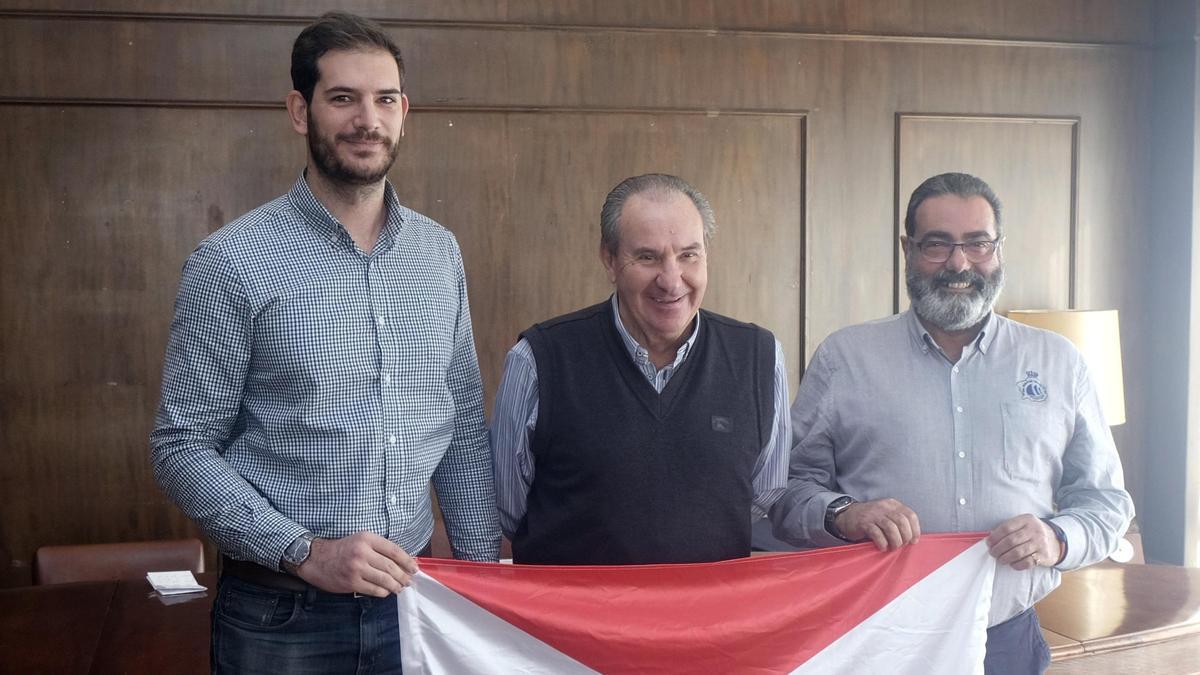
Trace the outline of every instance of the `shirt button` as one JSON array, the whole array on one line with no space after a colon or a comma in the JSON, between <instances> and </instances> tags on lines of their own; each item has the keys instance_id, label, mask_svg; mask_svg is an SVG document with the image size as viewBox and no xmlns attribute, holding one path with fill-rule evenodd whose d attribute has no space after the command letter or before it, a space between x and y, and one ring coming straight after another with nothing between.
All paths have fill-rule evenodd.
<instances>
[{"instance_id":1,"label":"shirt button","mask_svg":"<svg viewBox=\"0 0 1200 675\"><path fill-rule=\"evenodd\" d=\"M384 315L380 315L378 316L377 317L377 324L381 326L385 324L386 319Z\"/></svg>"},{"instance_id":2,"label":"shirt button","mask_svg":"<svg viewBox=\"0 0 1200 675\"><path fill-rule=\"evenodd\" d=\"M958 373L959 372L959 368L958 366L954 366L952 369L952 370L954 373Z\"/></svg>"},{"instance_id":3,"label":"shirt button","mask_svg":"<svg viewBox=\"0 0 1200 675\"><path fill-rule=\"evenodd\" d=\"M397 437L393 434L394 435L389 435L387 440L389 444L394 445L397 443Z\"/></svg>"},{"instance_id":4,"label":"shirt button","mask_svg":"<svg viewBox=\"0 0 1200 675\"><path fill-rule=\"evenodd\" d=\"M961 451L960 450L957 454L959 458L965 458L965 452Z\"/></svg>"},{"instance_id":5,"label":"shirt button","mask_svg":"<svg viewBox=\"0 0 1200 675\"><path fill-rule=\"evenodd\" d=\"M956 411L960 413L963 412L963 407L959 406L957 406L956 409Z\"/></svg>"},{"instance_id":6,"label":"shirt button","mask_svg":"<svg viewBox=\"0 0 1200 675\"><path fill-rule=\"evenodd\" d=\"M388 499L389 503L394 506L396 505L398 501L396 495L392 495L388 497Z\"/></svg>"},{"instance_id":7,"label":"shirt button","mask_svg":"<svg viewBox=\"0 0 1200 675\"><path fill-rule=\"evenodd\" d=\"M382 377L383 384L387 385L391 383L391 378L390 373L384 373Z\"/></svg>"},{"instance_id":8,"label":"shirt button","mask_svg":"<svg viewBox=\"0 0 1200 675\"><path fill-rule=\"evenodd\" d=\"M961 498L958 500L960 505L965 505L967 502L968 501L964 498Z\"/></svg>"}]
</instances>

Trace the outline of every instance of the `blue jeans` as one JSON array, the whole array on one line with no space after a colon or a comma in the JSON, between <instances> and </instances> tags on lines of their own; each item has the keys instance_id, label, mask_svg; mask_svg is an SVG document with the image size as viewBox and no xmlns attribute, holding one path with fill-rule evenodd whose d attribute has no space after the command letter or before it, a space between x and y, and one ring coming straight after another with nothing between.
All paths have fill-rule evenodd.
<instances>
[{"instance_id":1,"label":"blue jeans","mask_svg":"<svg viewBox=\"0 0 1200 675\"><path fill-rule=\"evenodd\" d=\"M311 588L305 592L294 592L266 587L222 574L213 606L211 656L213 673L402 673L396 597L377 598L325 593Z\"/></svg>"},{"instance_id":2,"label":"blue jeans","mask_svg":"<svg viewBox=\"0 0 1200 675\"><path fill-rule=\"evenodd\" d=\"M1049 648L1044 639L1036 612L1031 608L1006 621L991 627L987 631L985 663L985 675L1042 675L1050 663L1050 655Z\"/></svg>"}]
</instances>

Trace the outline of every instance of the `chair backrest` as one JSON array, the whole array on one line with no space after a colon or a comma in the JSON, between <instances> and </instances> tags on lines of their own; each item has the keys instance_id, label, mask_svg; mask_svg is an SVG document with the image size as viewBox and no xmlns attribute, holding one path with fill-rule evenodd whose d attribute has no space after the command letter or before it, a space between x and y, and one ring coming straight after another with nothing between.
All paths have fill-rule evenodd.
<instances>
[{"instance_id":1,"label":"chair backrest","mask_svg":"<svg viewBox=\"0 0 1200 675\"><path fill-rule=\"evenodd\" d=\"M150 571L188 570L195 572L204 572L204 555L202 543L196 538L187 539L83 545L44 546L37 549L34 559L34 583L38 585L84 581L96 581L137 578Z\"/></svg>"}]
</instances>

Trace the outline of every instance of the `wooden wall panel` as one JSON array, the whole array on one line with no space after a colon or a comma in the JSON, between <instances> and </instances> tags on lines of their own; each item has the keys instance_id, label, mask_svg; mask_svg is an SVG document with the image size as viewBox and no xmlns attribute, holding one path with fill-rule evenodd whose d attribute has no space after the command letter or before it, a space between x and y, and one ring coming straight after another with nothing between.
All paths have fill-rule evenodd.
<instances>
[{"instance_id":1,"label":"wooden wall panel","mask_svg":"<svg viewBox=\"0 0 1200 675\"><path fill-rule=\"evenodd\" d=\"M409 70L407 83L414 103L437 107L602 108L692 108L700 110L815 110L818 102L832 112L856 110L852 114L882 114L890 129L891 114L897 110L945 111L927 104L945 98L957 112L1034 115L1043 109L1080 111L1088 86L1107 90L1112 67L1123 67L1136 52L1135 48L1054 45L850 39L828 36L790 37L739 32L718 37L703 31L613 31L555 27L523 31L464 23L444 27L400 26L389 30L402 47ZM6 18L0 26L0 99L48 99L256 105L277 103L290 88L287 54L302 25L282 19L241 24L196 19L160 21L38 17ZM80 62L103 61L125 76L77 77ZM953 89L928 86L944 80L958 83ZM906 103L896 108L863 104L890 104L896 98ZM863 97L838 100L838 93Z\"/></svg>"},{"instance_id":2,"label":"wooden wall panel","mask_svg":"<svg viewBox=\"0 0 1200 675\"><path fill-rule=\"evenodd\" d=\"M1149 4L1106 0L998 3L981 0L651 1L347 0L338 6L383 19L406 53L414 112L394 178L404 202L446 224L463 243L488 397L494 391L504 353L527 323L597 300L608 292L596 256L599 201L617 180L645 169L676 171L710 194L721 226L714 245L708 307L771 327L785 344L795 388L802 363L829 331L893 312L895 284L895 196L898 186L896 147L992 149L1012 131L1022 144L1048 132L1045 181L1020 183L1028 156L985 156L1009 212L1058 210L1063 179L1060 126L1003 128L910 118L910 141L898 138L897 115L1075 120L1076 306L1120 308L1125 325L1127 370L1144 372L1150 338L1143 321L1148 251L1141 229L1149 116ZM207 232L287 189L303 163L303 145L289 130L282 109L291 40L326 4L307 0L97 0L83 9L68 0L4 0L0 9L0 151L8 159L0 179L0 375L0 490L12 497L0 517L0 585L27 582L26 564L36 544L169 536L191 528L150 483L146 445L171 307L182 259ZM1116 430L1136 499L1140 491L1141 415L1151 394L1143 382L1127 377L1128 424ZM1032 260L1029 272L1053 270L1052 289L1062 289L1061 263ZM963 128L964 143L947 139Z\"/></svg>"},{"instance_id":3,"label":"wooden wall panel","mask_svg":"<svg viewBox=\"0 0 1200 675\"><path fill-rule=\"evenodd\" d=\"M638 109L687 108L702 110L754 109L796 111L810 90L806 83L820 72L812 68L811 47L806 43L752 35L734 35L715 41L704 32L590 32L566 29L520 31L466 25L441 28L403 27L390 30L402 48L409 71L406 85L414 104L441 107L477 107ZM143 102L163 104L270 105L280 103L290 88L288 54L302 24L279 22L236 24L197 20L159 22L37 17L8 19L0 23L0 98ZM128 76L78 78L78 65L96 58ZM722 80L725 73L739 75L736 88ZM838 43L820 40L813 47Z\"/></svg>"},{"instance_id":4,"label":"wooden wall panel","mask_svg":"<svg viewBox=\"0 0 1200 675\"><path fill-rule=\"evenodd\" d=\"M912 192L925 178L949 171L960 171L983 177L1001 199L1004 243L1001 250L1006 272L1006 284L996 307L1001 313L1013 308L1062 309L1072 308L1075 180L1075 120L980 118L904 114L898 117L896 220L897 251L895 285L898 311L909 307L905 283L904 252L897 241L904 232L905 208Z\"/></svg>"},{"instance_id":5,"label":"wooden wall panel","mask_svg":"<svg viewBox=\"0 0 1200 675\"><path fill-rule=\"evenodd\" d=\"M599 259L599 212L609 189L628 176L654 171L680 174L708 196L717 215L718 229L713 245L705 307L768 327L785 344L792 382L799 381L800 351L801 218L803 162L803 118L798 116L696 115L665 111L649 114L582 112L556 114L455 111L415 114L393 177L409 205L436 218L457 234L467 267L477 344L489 400L500 377L504 356L522 331L533 323L604 299L611 291ZM464 198L463 185L486 198Z\"/></svg>"},{"instance_id":6,"label":"wooden wall panel","mask_svg":"<svg viewBox=\"0 0 1200 675\"><path fill-rule=\"evenodd\" d=\"M961 0L948 5L944 0L691 0L414 0L402 3L384 0L341 0L336 7L384 21L418 21L645 28L712 29L805 33L1008 38L1078 42L1148 42L1153 34L1147 3L1119 0ZM210 16L245 20L263 16L287 16L298 20L318 16L332 6L325 0L90 0L84 10L76 0L6 0L5 7L15 13L146 14L157 16Z\"/></svg>"},{"instance_id":7,"label":"wooden wall panel","mask_svg":"<svg viewBox=\"0 0 1200 675\"><path fill-rule=\"evenodd\" d=\"M303 154L280 112L17 105L3 107L0 142L5 158L21 158L0 183L0 202L13 214L0 229L0 309L4 330L0 362L4 504L0 526L15 565L7 571L16 579L26 579L33 549L44 544L116 541L179 535L196 531L155 486L149 465L147 437L157 402L163 352L181 263L199 240L231 218L277 194L298 173Z\"/></svg>"}]
</instances>

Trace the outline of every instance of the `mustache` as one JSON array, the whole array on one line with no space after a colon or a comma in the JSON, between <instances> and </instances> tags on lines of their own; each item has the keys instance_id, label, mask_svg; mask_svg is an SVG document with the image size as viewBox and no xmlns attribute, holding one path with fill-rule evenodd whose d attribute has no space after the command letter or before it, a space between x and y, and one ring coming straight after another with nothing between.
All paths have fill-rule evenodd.
<instances>
[{"instance_id":1,"label":"mustache","mask_svg":"<svg viewBox=\"0 0 1200 675\"><path fill-rule=\"evenodd\" d=\"M987 282L984 276L972 270L965 270L958 272L953 272L946 270L941 270L932 277L931 282L936 287L946 287L953 283L960 283L967 282L977 290L982 290Z\"/></svg>"},{"instance_id":2,"label":"mustache","mask_svg":"<svg viewBox=\"0 0 1200 675\"><path fill-rule=\"evenodd\" d=\"M350 142L377 142L390 143L391 139L375 131L368 132L348 133L337 135L337 139Z\"/></svg>"}]
</instances>

